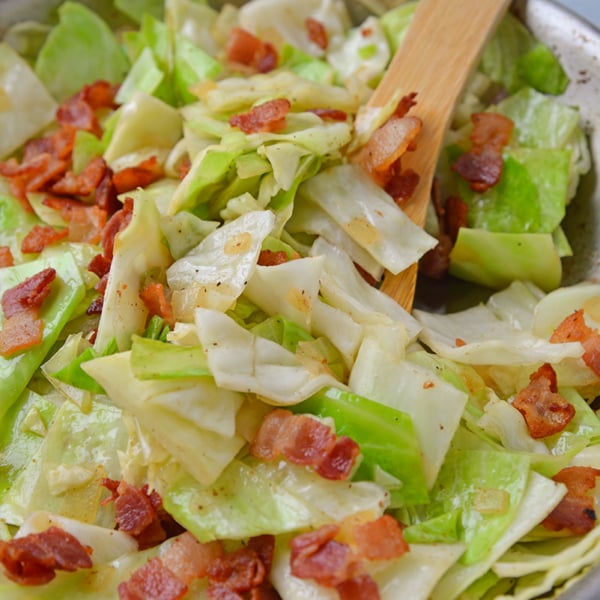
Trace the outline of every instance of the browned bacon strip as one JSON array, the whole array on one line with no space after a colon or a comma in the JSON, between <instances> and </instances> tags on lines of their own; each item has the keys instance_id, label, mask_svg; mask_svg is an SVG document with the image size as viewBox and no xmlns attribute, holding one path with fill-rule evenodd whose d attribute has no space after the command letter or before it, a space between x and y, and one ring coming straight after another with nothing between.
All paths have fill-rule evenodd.
<instances>
[{"instance_id":1,"label":"browned bacon strip","mask_svg":"<svg viewBox=\"0 0 600 600\"><path fill-rule=\"evenodd\" d=\"M285 124L285 117L289 113L291 106L290 101L284 98L279 98L262 103L251 108L248 112L232 115L229 120L229 124L233 127L237 127L247 134L262 132L275 132L284 128Z\"/></svg>"},{"instance_id":2,"label":"browned bacon strip","mask_svg":"<svg viewBox=\"0 0 600 600\"><path fill-rule=\"evenodd\" d=\"M350 474L360 450L355 441L345 436L337 437L330 427L307 415L295 415L284 409L275 409L264 418L250 448L251 454L263 460L273 460L281 455L296 464L311 466L324 478L339 480L346 479Z\"/></svg>"},{"instance_id":3,"label":"browned bacon strip","mask_svg":"<svg viewBox=\"0 0 600 600\"><path fill-rule=\"evenodd\" d=\"M377 519L363 523L355 525L353 529L354 539L357 549L358 554L362 557L368 560L387 560L400 557L405 553L409 551L409 546L403 537L402 528L396 519L389 515L383 515Z\"/></svg>"},{"instance_id":4,"label":"browned bacon strip","mask_svg":"<svg viewBox=\"0 0 600 600\"><path fill-rule=\"evenodd\" d=\"M340 529L336 524L325 525L314 531L298 535L291 540L291 556L290 560L291 572L294 576L305 579L312 579L327 587L334 587L360 574L361 569L349 546L334 539Z\"/></svg>"},{"instance_id":5,"label":"browned bacon strip","mask_svg":"<svg viewBox=\"0 0 600 600\"><path fill-rule=\"evenodd\" d=\"M586 365L598 375L600 375L600 333L586 324L584 317L584 311L580 309L565 318L552 335L550 341L555 343L580 341L585 349L582 358Z\"/></svg>"},{"instance_id":6,"label":"browned bacon strip","mask_svg":"<svg viewBox=\"0 0 600 600\"><path fill-rule=\"evenodd\" d=\"M119 600L179 600L185 597L188 590L187 585L180 580L162 561L159 557L154 557L134 572L128 580L118 585Z\"/></svg>"},{"instance_id":7,"label":"browned bacon strip","mask_svg":"<svg viewBox=\"0 0 600 600\"><path fill-rule=\"evenodd\" d=\"M43 321L38 318L38 310L33 308L29 308L14 315L4 321L2 329L0 331L0 355L7 358L41 343L43 338Z\"/></svg>"},{"instance_id":8,"label":"browned bacon strip","mask_svg":"<svg viewBox=\"0 0 600 600\"><path fill-rule=\"evenodd\" d=\"M367 573L363 573L340 583L336 587L340 600L355 600L360 598L360 600L380 600L380 595L378 585L372 577Z\"/></svg>"},{"instance_id":9,"label":"browned bacon strip","mask_svg":"<svg viewBox=\"0 0 600 600\"><path fill-rule=\"evenodd\" d=\"M4 267L13 266L14 264L14 258L11 250L9 246L0 246L0 268Z\"/></svg>"},{"instance_id":10,"label":"browned bacon strip","mask_svg":"<svg viewBox=\"0 0 600 600\"><path fill-rule=\"evenodd\" d=\"M233 63L245 66L262 73L268 72L276 68L278 61L278 55L274 46L268 42L264 42L250 32L240 27L235 27L231 29L225 49L227 60Z\"/></svg>"},{"instance_id":11,"label":"browned bacon strip","mask_svg":"<svg viewBox=\"0 0 600 600\"><path fill-rule=\"evenodd\" d=\"M117 194L125 193L140 187L145 187L154 182L160 179L164 176L164 171L156 156L152 156L135 166L126 168L113 174L113 181Z\"/></svg>"},{"instance_id":12,"label":"browned bacon strip","mask_svg":"<svg viewBox=\"0 0 600 600\"><path fill-rule=\"evenodd\" d=\"M308 17L305 21L305 25L308 36L310 40L323 50L326 50L328 46L328 36L326 28L322 22L312 17Z\"/></svg>"},{"instance_id":13,"label":"browned bacon strip","mask_svg":"<svg viewBox=\"0 0 600 600\"><path fill-rule=\"evenodd\" d=\"M145 287L140 293L140 297L144 303L148 311L150 317L157 315L163 318L170 326L174 325L175 320L172 306L165 294L164 284L160 283L151 283Z\"/></svg>"},{"instance_id":14,"label":"browned bacon strip","mask_svg":"<svg viewBox=\"0 0 600 600\"><path fill-rule=\"evenodd\" d=\"M92 562L88 550L72 535L58 527L53 526L43 532L31 534L8 541L0 541L0 560L5 568L7 577L12 580L22 585L40 585L51 581L55 576L55 570L74 571L78 569L92 567Z\"/></svg>"},{"instance_id":15,"label":"browned bacon strip","mask_svg":"<svg viewBox=\"0 0 600 600\"><path fill-rule=\"evenodd\" d=\"M474 126L470 138L472 145L471 149L461 155L452 165L452 169L470 184L471 189L478 192L483 192L499 183L503 168L502 151L510 139L514 124L509 118L497 113L482 112L470 115Z\"/></svg>"},{"instance_id":16,"label":"browned bacon strip","mask_svg":"<svg viewBox=\"0 0 600 600\"><path fill-rule=\"evenodd\" d=\"M40 253L46 247L67 238L69 233L67 229L63 229L59 230L49 225L34 225L30 231L26 235L23 239L21 245L21 251L26 254L31 253Z\"/></svg>"},{"instance_id":17,"label":"browned bacon strip","mask_svg":"<svg viewBox=\"0 0 600 600\"><path fill-rule=\"evenodd\" d=\"M531 436L536 439L546 437L563 431L575 414L575 408L563 397L557 391L556 373L550 364L546 363L530 376L530 384L518 393L513 402L513 406L523 415Z\"/></svg>"},{"instance_id":18,"label":"browned bacon strip","mask_svg":"<svg viewBox=\"0 0 600 600\"><path fill-rule=\"evenodd\" d=\"M547 528L553 531L567 529L576 535L582 535L593 529L596 523L596 517L594 497L591 492L596 486L596 478L600 476L600 469L580 466L573 466L562 469L552 479L567 486L567 492L560 502L542 524Z\"/></svg>"},{"instance_id":19,"label":"browned bacon strip","mask_svg":"<svg viewBox=\"0 0 600 600\"><path fill-rule=\"evenodd\" d=\"M52 193L61 195L80 196L86 197L90 195L96 190L105 174L107 167L106 163L102 157L94 157L90 161L81 173L77 175L69 171L58 181L51 186Z\"/></svg>"},{"instance_id":20,"label":"browned bacon strip","mask_svg":"<svg viewBox=\"0 0 600 600\"><path fill-rule=\"evenodd\" d=\"M18 313L30 308L39 308L50 292L50 287L56 276L56 272L54 268L49 267L30 277L15 286L4 291L1 301L2 308L5 318L9 318Z\"/></svg>"},{"instance_id":21,"label":"browned bacon strip","mask_svg":"<svg viewBox=\"0 0 600 600\"><path fill-rule=\"evenodd\" d=\"M322 119L326 120L327 119L335 121L346 121L348 116L346 112L339 109L325 108L315 108L308 111L314 113Z\"/></svg>"}]
</instances>

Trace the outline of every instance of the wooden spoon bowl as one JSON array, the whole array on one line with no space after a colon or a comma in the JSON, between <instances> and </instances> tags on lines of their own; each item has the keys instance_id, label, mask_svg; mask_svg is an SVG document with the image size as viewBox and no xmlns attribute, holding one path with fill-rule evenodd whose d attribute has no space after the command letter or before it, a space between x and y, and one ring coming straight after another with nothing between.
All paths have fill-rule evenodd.
<instances>
[{"instance_id":1,"label":"wooden spoon bowl","mask_svg":"<svg viewBox=\"0 0 600 600\"><path fill-rule=\"evenodd\" d=\"M414 151L402 155L402 167L411 169L420 175L419 185L404 208L407 215L419 226L424 226L434 173L442 143L457 102L468 78L476 66L485 45L508 8L511 0L420 0L405 38L396 52L386 73L368 102L370 108L382 107L398 96L399 89L405 94L417 92L417 104L412 112L424 122ZM415 292L418 265L416 263L397 275L385 273L381 289L406 309L411 311Z\"/></svg>"}]
</instances>

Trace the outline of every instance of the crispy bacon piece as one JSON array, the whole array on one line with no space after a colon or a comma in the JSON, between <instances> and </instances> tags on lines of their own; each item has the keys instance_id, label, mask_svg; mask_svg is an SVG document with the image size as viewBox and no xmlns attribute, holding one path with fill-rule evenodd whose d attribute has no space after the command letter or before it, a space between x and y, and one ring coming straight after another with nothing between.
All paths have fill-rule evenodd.
<instances>
[{"instance_id":1,"label":"crispy bacon piece","mask_svg":"<svg viewBox=\"0 0 600 600\"><path fill-rule=\"evenodd\" d=\"M285 251L274 251L266 249L261 251L258 258L257 264L264 266L274 266L285 263L289 260Z\"/></svg>"},{"instance_id":2,"label":"crispy bacon piece","mask_svg":"<svg viewBox=\"0 0 600 600\"><path fill-rule=\"evenodd\" d=\"M18 353L40 344L43 338L43 321L38 318L38 310L33 308L29 308L14 315L4 321L2 329L0 331L0 355L8 358Z\"/></svg>"},{"instance_id":3,"label":"crispy bacon piece","mask_svg":"<svg viewBox=\"0 0 600 600\"><path fill-rule=\"evenodd\" d=\"M119 89L119 85L114 85L107 81L103 80L98 80L83 87L79 93L79 97L90 106L94 111L102 108L110 108L114 109L119 106L115 102L115 97Z\"/></svg>"},{"instance_id":4,"label":"crispy bacon piece","mask_svg":"<svg viewBox=\"0 0 600 600\"><path fill-rule=\"evenodd\" d=\"M105 174L107 166L103 158L99 157L94 157L90 161L81 173L77 175L69 171L58 181L51 186L52 193L60 195L81 196L85 197L91 195L99 185Z\"/></svg>"},{"instance_id":5,"label":"crispy bacon piece","mask_svg":"<svg viewBox=\"0 0 600 600\"><path fill-rule=\"evenodd\" d=\"M454 244L458 236L459 231L461 227L467 227L468 223L468 204L459 197L457 196L451 196L446 199L444 207L444 230L448 235Z\"/></svg>"},{"instance_id":6,"label":"crispy bacon piece","mask_svg":"<svg viewBox=\"0 0 600 600\"><path fill-rule=\"evenodd\" d=\"M259 72L266 73L276 68L278 61L278 55L274 46L268 42L264 42L250 32L240 27L233 27L229 35L225 50L228 61L249 67Z\"/></svg>"},{"instance_id":7,"label":"crispy bacon piece","mask_svg":"<svg viewBox=\"0 0 600 600\"><path fill-rule=\"evenodd\" d=\"M367 573L363 573L340 583L336 587L340 600L355 600L359 598L362 600L380 600L380 595L378 585L372 577Z\"/></svg>"},{"instance_id":8,"label":"crispy bacon piece","mask_svg":"<svg viewBox=\"0 0 600 600\"><path fill-rule=\"evenodd\" d=\"M52 580L55 576L55 570L73 571L83 568L92 568L92 562L88 550L71 534L56 526L53 526L43 532L30 534L7 541L0 541L0 560L5 568L7 577L12 580L22 585L42 585Z\"/></svg>"},{"instance_id":9,"label":"crispy bacon piece","mask_svg":"<svg viewBox=\"0 0 600 600\"><path fill-rule=\"evenodd\" d=\"M450 260L450 255L453 245L449 236L441 233L438 237L438 242L436 246L424 254L419 263L419 271L432 279L442 279L448 271Z\"/></svg>"},{"instance_id":10,"label":"crispy bacon piece","mask_svg":"<svg viewBox=\"0 0 600 600\"><path fill-rule=\"evenodd\" d=\"M96 205L107 213L107 215L112 215L122 207L121 203L118 199L117 191L113 181L113 171L107 166L105 173L96 190L95 195L95 201Z\"/></svg>"},{"instance_id":11,"label":"crispy bacon piece","mask_svg":"<svg viewBox=\"0 0 600 600\"><path fill-rule=\"evenodd\" d=\"M336 436L330 427L307 415L295 415L284 409L275 409L264 418L250 447L251 454L263 460L273 460L281 455L296 464L311 466L324 478L339 480L346 479L350 474L360 450L356 442L345 436Z\"/></svg>"},{"instance_id":12,"label":"crispy bacon piece","mask_svg":"<svg viewBox=\"0 0 600 600\"><path fill-rule=\"evenodd\" d=\"M352 552L350 546L334 539L340 528L332 523L321 527L317 530L295 536L291 541L291 556L290 560L291 572L296 577L315 580L319 584L329 587L334 587L360 574L361 568Z\"/></svg>"},{"instance_id":13,"label":"crispy bacon piece","mask_svg":"<svg viewBox=\"0 0 600 600\"><path fill-rule=\"evenodd\" d=\"M2 308L5 318L9 318L17 314L30 308L39 308L42 304L50 292L51 284L54 280L56 276L56 272L54 268L49 267L30 277L15 286L4 291L1 301Z\"/></svg>"},{"instance_id":14,"label":"crispy bacon piece","mask_svg":"<svg viewBox=\"0 0 600 600\"><path fill-rule=\"evenodd\" d=\"M392 169L390 178L384 186L386 191L394 200L398 206L403 207L413 195L420 180L420 175L411 169L400 170L396 174L396 169ZM400 166L400 160L397 165Z\"/></svg>"},{"instance_id":15,"label":"crispy bacon piece","mask_svg":"<svg viewBox=\"0 0 600 600\"><path fill-rule=\"evenodd\" d=\"M164 171L156 156L152 156L136 166L126 168L118 172L113 175L113 181L117 194L125 193L140 187L144 187L160 179L164 176Z\"/></svg>"},{"instance_id":16,"label":"crispy bacon piece","mask_svg":"<svg viewBox=\"0 0 600 600\"><path fill-rule=\"evenodd\" d=\"M500 114L483 112L470 115L474 126L470 138L472 145L471 149L461 155L454 163L451 168L470 184L471 189L478 192L483 192L499 183L503 168L502 150L509 140L514 126L512 120Z\"/></svg>"},{"instance_id":17,"label":"crispy bacon piece","mask_svg":"<svg viewBox=\"0 0 600 600\"><path fill-rule=\"evenodd\" d=\"M151 283L145 287L139 294L147 309L150 317L157 315L161 317L172 327L175 321L171 303L166 298L164 286L162 283Z\"/></svg>"},{"instance_id":18,"label":"crispy bacon piece","mask_svg":"<svg viewBox=\"0 0 600 600\"><path fill-rule=\"evenodd\" d=\"M600 333L586 324L584 317L584 311L579 309L564 319L551 336L550 341L554 343L569 342L581 342L584 348L584 353L582 358L586 365L598 375L600 375Z\"/></svg>"},{"instance_id":19,"label":"crispy bacon piece","mask_svg":"<svg viewBox=\"0 0 600 600\"><path fill-rule=\"evenodd\" d=\"M387 121L376 130L363 148L361 158L361 164L378 182L384 185L389 178L390 171L395 163L413 144L422 127L422 121L418 117L410 116L399 117L392 115Z\"/></svg>"},{"instance_id":20,"label":"crispy bacon piece","mask_svg":"<svg viewBox=\"0 0 600 600\"><path fill-rule=\"evenodd\" d=\"M394 113L396 117L404 117L410 110L413 107L417 104L417 92L412 92L402 97L399 102Z\"/></svg>"},{"instance_id":21,"label":"crispy bacon piece","mask_svg":"<svg viewBox=\"0 0 600 600\"><path fill-rule=\"evenodd\" d=\"M105 478L102 483L111 493L111 497L105 501L114 501L115 505L117 528L135 538L140 549L149 548L172 536L182 532L181 528L162 507L162 500L156 491L148 492L147 485L139 489L123 481L117 481Z\"/></svg>"},{"instance_id":22,"label":"crispy bacon piece","mask_svg":"<svg viewBox=\"0 0 600 600\"><path fill-rule=\"evenodd\" d=\"M328 36L327 31L323 23L312 17L308 17L305 21L305 26L309 39L321 49L326 50L328 46Z\"/></svg>"},{"instance_id":23,"label":"crispy bacon piece","mask_svg":"<svg viewBox=\"0 0 600 600\"><path fill-rule=\"evenodd\" d=\"M4 267L13 266L14 264L14 258L11 250L9 246L0 246L0 268Z\"/></svg>"},{"instance_id":24,"label":"crispy bacon piece","mask_svg":"<svg viewBox=\"0 0 600 600\"><path fill-rule=\"evenodd\" d=\"M183 582L188 585L195 579L208 576L209 567L211 563L224 555L224 550L220 541L201 543L189 532L185 532L174 538L171 544L161 555L162 562L167 567Z\"/></svg>"},{"instance_id":25,"label":"crispy bacon piece","mask_svg":"<svg viewBox=\"0 0 600 600\"><path fill-rule=\"evenodd\" d=\"M135 571L128 580L119 584L118 591L120 600L180 600L186 595L188 588L163 562L160 557L154 557Z\"/></svg>"},{"instance_id":26,"label":"crispy bacon piece","mask_svg":"<svg viewBox=\"0 0 600 600\"><path fill-rule=\"evenodd\" d=\"M553 368L549 363L545 363L535 372L531 374L528 386L519 392L513 402L513 406L523 415L530 433L534 439L542 438L561 432L568 424L575 414L575 408L563 397L558 392L556 374Z\"/></svg>"},{"instance_id":27,"label":"crispy bacon piece","mask_svg":"<svg viewBox=\"0 0 600 600\"><path fill-rule=\"evenodd\" d=\"M232 115L229 120L229 124L233 127L237 127L247 134L262 132L273 132L281 130L285 125L285 117L289 113L291 106L290 101L284 98L279 98L262 103L251 108L248 112Z\"/></svg>"},{"instance_id":28,"label":"crispy bacon piece","mask_svg":"<svg viewBox=\"0 0 600 600\"><path fill-rule=\"evenodd\" d=\"M76 94L61 104L56 111L56 119L60 125L72 127L76 129L90 132L100 138L102 130L94 111L92 107L78 94Z\"/></svg>"},{"instance_id":29,"label":"crispy bacon piece","mask_svg":"<svg viewBox=\"0 0 600 600\"><path fill-rule=\"evenodd\" d=\"M353 529L354 540L357 547L357 551L360 556L368 560L387 560L399 557L410 550L407 543L404 539L402 529L398 521L389 515L384 515L374 520L355 525Z\"/></svg>"},{"instance_id":30,"label":"crispy bacon piece","mask_svg":"<svg viewBox=\"0 0 600 600\"><path fill-rule=\"evenodd\" d=\"M97 254L90 262L87 269L101 278L108 273L110 269L111 261L105 258L102 254Z\"/></svg>"},{"instance_id":31,"label":"crispy bacon piece","mask_svg":"<svg viewBox=\"0 0 600 600\"><path fill-rule=\"evenodd\" d=\"M275 540L273 535L262 535L251 538L246 546L220 556L211 562L208 568L208 575L209 583L208 596L210 600L242 598L250 597L257 600L280 597L271 585L268 579L272 563Z\"/></svg>"},{"instance_id":32,"label":"crispy bacon piece","mask_svg":"<svg viewBox=\"0 0 600 600\"><path fill-rule=\"evenodd\" d=\"M322 119L327 120L325 119L336 121L346 121L348 116L346 112L339 109L325 108L314 108L307 111L314 113Z\"/></svg>"},{"instance_id":33,"label":"crispy bacon piece","mask_svg":"<svg viewBox=\"0 0 600 600\"><path fill-rule=\"evenodd\" d=\"M26 254L31 253L40 253L44 248L67 238L69 231L66 229L56 229L49 225L34 225L23 239L21 245L21 251Z\"/></svg>"},{"instance_id":34,"label":"crispy bacon piece","mask_svg":"<svg viewBox=\"0 0 600 600\"><path fill-rule=\"evenodd\" d=\"M319 463L315 469L318 474L325 479L336 480L342 480L347 478L352 470L357 458L360 454L360 449L357 443L352 439L347 436L338 436L333 447Z\"/></svg>"},{"instance_id":35,"label":"crispy bacon piece","mask_svg":"<svg viewBox=\"0 0 600 600\"><path fill-rule=\"evenodd\" d=\"M65 160L70 158L75 141L76 129L67 125L59 128L51 134L30 140L25 144L23 156L23 163L26 163L39 154L47 153L52 155L59 159Z\"/></svg>"},{"instance_id":36,"label":"crispy bacon piece","mask_svg":"<svg viewBox=\"0 0 600 600\"><path fill-rule=\"evenodd\" d=\"M594 497L590 492L596 487L596 478L600 476L600 469L581 466L572 466L564 468L555 475L552 479L567 486L567 492L560 502L550 514L542 523L547 528L553 531L567 529L576 535L583 535L595 527L596 517Z\"/></svg>"},{"instance_id":37,"label":"crispy bacon piece","mask_svg":"<svg viewBox=\"0 0 600 600\"><path fill-rule=\"evenodd\" d=\"M126 198L122 208L113 214L105 226L102 237L102 246L104 251L104 255L108 260L112 260L115 237L121 231L127 227L131 220L133 212L133 198Z\"/></svg>"}]
</instances>

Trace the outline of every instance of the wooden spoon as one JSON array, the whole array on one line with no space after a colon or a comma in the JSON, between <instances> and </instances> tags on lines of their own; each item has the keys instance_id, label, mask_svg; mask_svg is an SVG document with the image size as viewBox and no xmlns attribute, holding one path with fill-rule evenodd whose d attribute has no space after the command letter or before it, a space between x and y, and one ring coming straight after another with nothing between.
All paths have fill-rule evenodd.
<instances>
[{"instance_id":1,"label":"wooden spoon","mask_svg":"<svg viewBox=\"0 0 600 600\"><path fill-rule=\"evenodd\" d=\"M412 169L420 175L420 181L413 195L404 208L405 213L420 226L424 226L435 168L444 137L457 101L466 82L478 61L484 46L508 8L510 0L419 0L410 26L387 71L368 102L368 107L383 107L396 96L400 88L403 94L417 92L417 104L410 113L422 118L423 126L418 138L416 150L402 155L402 167ZM415 263L397 275L385 273L381 289L408 310L412 309L416 283L418 265Z\"/></svg>"}]
</instances>

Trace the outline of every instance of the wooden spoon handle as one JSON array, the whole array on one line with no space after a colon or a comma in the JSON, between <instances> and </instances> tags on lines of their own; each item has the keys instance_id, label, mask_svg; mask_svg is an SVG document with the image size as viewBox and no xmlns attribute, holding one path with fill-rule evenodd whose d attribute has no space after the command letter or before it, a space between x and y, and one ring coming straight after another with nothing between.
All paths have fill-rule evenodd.
<instances>
[{"instance_id":1,"label":"wooden spoon handle","mask_svg":"<svg viewBox=\"0 0 600 600\"><path fill-rule=\"evenodd\" d=\"M420 175L420 181L413 195L404 208L409 217L420 226L424 225L431 191L431 187L440 149L458 98L479 59L484 46L509 6L511 0L419 0L410 26L385 75L367 103L372 107L384 107L401 90L405 93L417 92L417 104L412 112L423 120L423 127L418 137L416 150L402 156L402 167L412 169ZM417 272L417 263L397 275L386 273L381 289L408 310L412 310Z\"/></svg>"}]
</instances>

